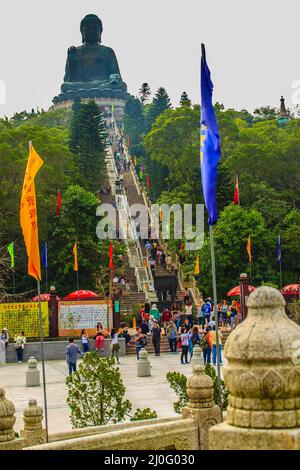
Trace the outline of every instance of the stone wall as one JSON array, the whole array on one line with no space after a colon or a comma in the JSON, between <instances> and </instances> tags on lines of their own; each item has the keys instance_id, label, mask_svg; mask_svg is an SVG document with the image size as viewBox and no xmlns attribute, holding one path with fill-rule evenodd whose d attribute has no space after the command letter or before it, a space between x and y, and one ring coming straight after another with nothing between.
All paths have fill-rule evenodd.
<instances>
[{"instance_id":1,"label":"stone wall","mask_svg":"<svg viewBox=\"0 0 300 470\"><path fill-rule=\"evenodd\" d=\"M44 354L45 360L65 360L66 356L66 348L69 343L68 341L44 341ZM23 362L27 362L30 357L33 356L39 361L41 360L41 346L39 342L28 342L25 346L23 357ZM8 346L6 360L7 363L17 362L16 350L14 344L10 343ZM122 356L126 355L126 347L124 338L120 338L119 341L120 346L119 355ZM110 338L105 340L103 356L109 356L111 353L109 346L111 342ZM95 351L95 341L92 339L89 340L90 351ZM78 344L78 345L82 351L81 340L75 340L74 343Z\"/></svg>"},{"instance_id":2,"label":"stone wall","mask_svg":"<svg viewBox=\"0 0 300 470\"><path fill-rule=\"evenodd\" d=\"M113 425L93 435L89 435L32 447L28 447L24 450L161 450L165 449L188 450L199 450L198 435L198 427L196 422L192 419L184 419L180 417L173 419L157 419Z\"/></svg>"}]
</instances>

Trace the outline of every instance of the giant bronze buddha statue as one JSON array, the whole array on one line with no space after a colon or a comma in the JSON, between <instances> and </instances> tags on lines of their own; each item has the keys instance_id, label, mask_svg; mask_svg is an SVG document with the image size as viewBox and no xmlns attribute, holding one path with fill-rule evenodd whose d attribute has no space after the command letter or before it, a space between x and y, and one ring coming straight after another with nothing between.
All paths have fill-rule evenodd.
<instances>
[{"instance_id":1,"label":"giant bronze buddha statue","mask_svg":"<svg viewBox=\"0 0 300 470\"><path fill-rule=\"evenodd\" d=\"M64 82L61 87L61 94L53 99L54 104L64 101L72 100L76 97L87 98L109 98L128 99L127 86L122 80L118 64L115 53L111 48L101 45L101 37L103 29L101 20L96 15L88 14L81 22L80 29L82 36L82 41L83 45L78 47L71 46L68 50L68 54L65 73Z\"/></svg>"}]
</instances>

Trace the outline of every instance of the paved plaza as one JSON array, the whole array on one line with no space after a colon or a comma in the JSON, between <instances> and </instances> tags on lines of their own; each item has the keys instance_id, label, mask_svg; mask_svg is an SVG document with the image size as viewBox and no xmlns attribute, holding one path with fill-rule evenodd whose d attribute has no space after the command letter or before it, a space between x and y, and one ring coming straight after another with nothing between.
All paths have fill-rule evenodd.
<instances>
[{"instance_id":1,"label":"paved plaza","mask_svg":"<svg viewBox=\"0 0 300 470\"><path fill-rule=\"evenodd\" d=\"M180 365L180 353L173 355L167 353L157 357L149 355L152 367L150 377L137 378L136 356L127 356L121 357L120 369L126 390L126 398L132 402L134 409L147 407L156 411L159 417L176 416L172 403L178 399L165 378L168 371L178 371L188 375L192 372L190 364ZM50 433L66 431L72 429L69 417L69 408L66 402L67 390L65 383L67 372L66 362L62 360L46 362L47 397L48 403L48 424ZM5 389L6 397L13 402L16 408L16 419L15 430L19 431L23 426L23 410L27 406L29 398L35 398L39 404L43 406L43 387L25 387L25 379L26 363L0 364L0 386ZM41 362L38 366L41 374Z\"/></svg>"}]
</instances>

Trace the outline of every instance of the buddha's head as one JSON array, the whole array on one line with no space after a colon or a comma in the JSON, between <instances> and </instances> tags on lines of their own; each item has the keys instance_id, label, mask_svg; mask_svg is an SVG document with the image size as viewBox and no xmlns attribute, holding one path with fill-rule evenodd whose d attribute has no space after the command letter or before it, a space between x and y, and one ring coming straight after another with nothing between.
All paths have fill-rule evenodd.
<instances>
[{"instance_id":1,"label":"buddha's head","mask_svg":"<svg viewBox=\"0 0 300 470\"><path fill-rule=\"evenodd\" d=\"M82 36L82 42L85 43L93 44L97 43L101 43L101 37L103 29L101 20L99 19L97 15L91 14L85 16L81 22L80 29Z\"/></svg>"}]
</instances>

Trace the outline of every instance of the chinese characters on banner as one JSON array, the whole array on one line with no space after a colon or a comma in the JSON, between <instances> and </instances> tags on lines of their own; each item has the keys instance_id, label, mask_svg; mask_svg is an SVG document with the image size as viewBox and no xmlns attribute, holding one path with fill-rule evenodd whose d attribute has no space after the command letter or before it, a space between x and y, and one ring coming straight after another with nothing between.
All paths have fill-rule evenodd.
<instances>
[{"instance_id":1,"label":"chinese characters on banner","mask_svg":"<svg viewBox=\"0 0 300 470\"><path fill-rule=\"evenodd\" d=\"M94 335L96 331L96 327L97 323L101 323L104 329L110 329L112 326L112 301L107 302L103 300L104 301L62 301L58 303L59 331L59 336L79 336L82 329L86 329L89 335Z\"/></svg>"},{"instance_id":2,"label":"chinese characters on banner","mask_svg":"<svg viewBox=\"0 0 300 470\"><path fill-rule=\"evenodd\" d=\"M20 331L24 331L26 337L40 337L40 331L38 304L37 302L28 302L24 303L0 303L0 327L6 327L11 338ZM49 336L49 323L48 302L42 302L41 304L43 323L44 336Z\"/></svg>"}]
</instances>

